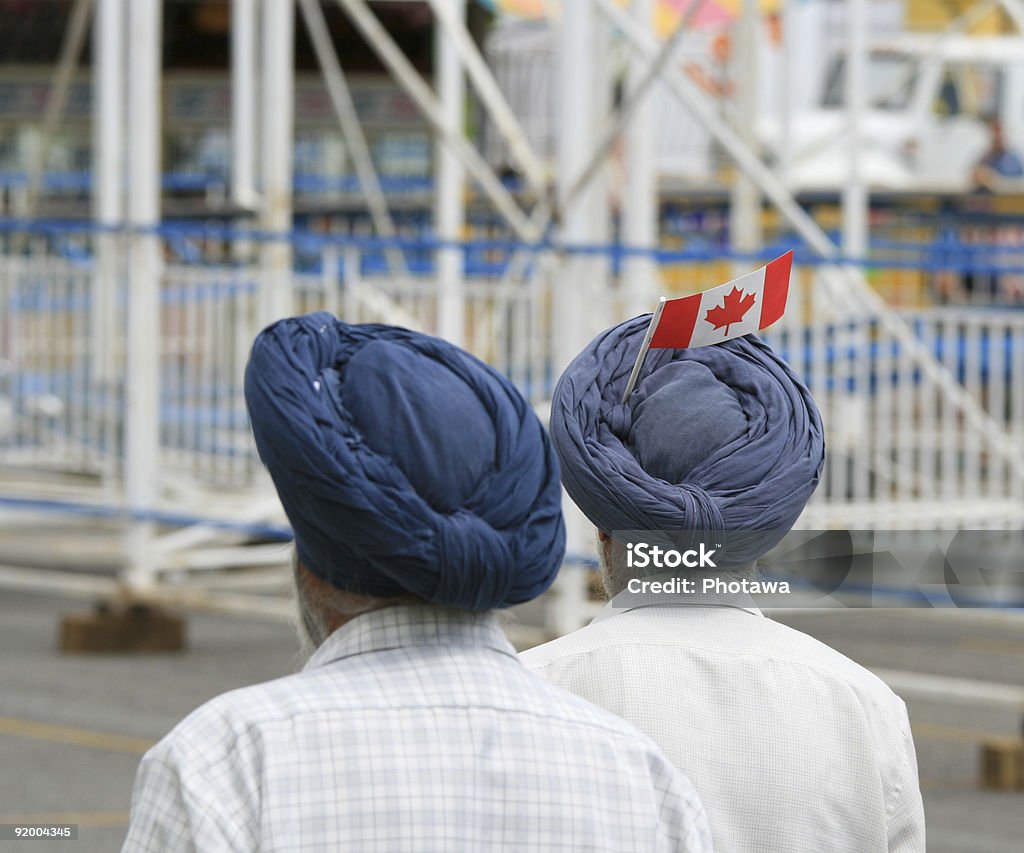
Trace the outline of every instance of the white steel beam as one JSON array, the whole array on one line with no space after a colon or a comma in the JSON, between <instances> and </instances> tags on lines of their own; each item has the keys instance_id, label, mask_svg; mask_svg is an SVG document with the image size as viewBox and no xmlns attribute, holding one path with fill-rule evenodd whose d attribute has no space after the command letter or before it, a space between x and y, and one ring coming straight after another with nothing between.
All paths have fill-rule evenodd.
<instances>
[{"instance_id":1,"label":"white steel beam","mask_svg":"<svg viewBox=\"0 0 1024 853\"><path fill-rule=\"evenodd\" d=\"M94 98L93 127L94 161L93 213L101 226L118 226L123 218L124 189L122 179L124 140L124 123L123 102L125 94L124 84L125 44L124 34L126 6L125 0L98 0L93 47Z\"/></svg>"},{"instance_id":2,"label":"white steel beam","mask_svg":"<svg viewBox=\"0 0 1024 853\"><path fill-rule=\"evenodd\" d=\"M629 60L626 98L637 97L632 118L626 126L625 140L626 176L623 189L623 229L624 241L629 248L648 250L656 248L658 240L658 184L656 119L653 100L643 89L648 63L634 51ZM656 300L658 275L657 265L650 256L629 256L624 266L627 309L629 315L633 316L650 311ZM632 11L638 25L649 31L653 26L654 0L633 0Z\"/></svg>"},{"instance_id":3,"label":"white steel beam","mask_svg":"<svg viewBox=\"0 0 1024 853\"><path fill-rule=\"evenodd\" d=\"M782 91L778 153L779 175L785 185L789 185L793 151L793 125L796 102L795 94L798 50L798 44L795 31L796 27L796 4L802 0L781 0L782 43L780 47L780 85Z\"/></svg>"},{"instance_id":4,"label":"white steel beam","mask_svg":"<svg viewBox=\"0 0 1024 853\"><path fill-rule=\"evenodd\" d=\"M259 309L259 321L263 326L292 313L292 252L290 238L292 226L292 176L294 101L294 6L291 0L272 0L262 5L262 36L261 171L262 175L260 229L274 237L262 244Z\"/></svg>"},{"instance_id":5,"label":"white steel beam","mask_svg":"<svg viewBox=\"0 0 1024 853\"><path fill-rule=\"evenodd\" d=\"M116 578L77 571L72 572L41 570L37 567L23 567L7 565L0 565L0 588L90 598L114 597L120 591Z\"/></svg>"},{"instance_id":6,"label":"white steel beam","mask_svg":"<svg viewBox=\"0 0 1024 853\"><path fill-rule=\"evenodd\" d=\"M258 201L255 186L256 145L257 135L256 108L257 74L257 0L231 0L231 144L232 152L231 175L231 192L233 203L242 208L254 208Z\"/></svg>"},{"instance_id":7,"label":"white steel beam","mask_svg":"<svg viewBox=\"0 0 1024 853\"><path fill-rule=\"evenodd\" d=\"M346 143L377 234L384 239L395 239L398 235L389 211L368 144L355 108L354 102L338 59L318 0L298 0L305 24L310 35L327 88ZM408 276L404 255L400 247L394 244L385 250L386 259L393 275Z\"/></svg>"},{"instance_id":8,"label":"white steel beam","mask_svg":"<svg viewBox=\"0 0 1024 853\"><path fill-rule=\"evenodd\" d=\"M559 204L571 203L590 183L614 151L615 143L623 131L627 131L637 108L641 105L654 83L660 78L696 12L701 7L695 3L690 5L673 32L661 46L656 57L648 63L642 76L636 84L632 85L612 121L601 132L596 143L591 148L580 173L570 181L565 197L559 197ZM550 199L546 196L536 205L530 219L539 232L544 233L551 222L553 213ZM503 278L506 283L520 277L526 265L521 258L533 253L521 251L513 255Z\"/></svg>"},{"instance_id":9,"label":"white steel beam","mask_svg":"<svg viewBox=\"0 0 1024 853\"><path fill-rule=\"evenodd\" d=\"M586 165L579 174L574 177L569 188L569 199L573 199L586 188L614 151L615 142L623 131L628 131L631 121L655 82L661 78L699 4L693 3L689 8L675 30L667 40L660 45L656 56L646 65L646 69L635 88L630 88L613 121L604 128L586 160Z\"/></svg>"},{"instance_id":10,"label":"white steel beam","mask_svg":"<svg viewBox=\"0 0 1024 853\"><path fill-rule=\"evenodd\" d=\"M436 271L438 286L438 335L458 345L463 345L465 337L464 290L464 252L454 244L462 242L465 213L465 170L454 152L444 144L441 134L435 134L436 175L435 216L436 236L445 244L436 252ZM462 134L464 121L465 80L455 33L464 33L465 0L430 0L437 21L449 20L447 26L435 26L435 86L442 110L442 118L449 134Z\"/></svg>"},{"instance_id":11,"label":"white steel beam","mask_svg":"<svg viewBox=\"0 0 1024 853\"><path fill-rule=\"evenodd\" d=\"M535 242L542 234L525 214L480 154L465 138L461 132L453 134L447 127L440 102L363 0L337 0L394 78L418 106L424 116L455 154L520 240L529 243Z\"/></svg>"},{"instance_id":12,"label":"white steel beam","mask_svg":"<svg viewBox=\"0 0 1024 853\"><path fill-rule=\"evenodd\" d=\"M849 158L849 173L842 190L842 246L844 255L849 258L862 259L866 256L868 245L868 219L869 201L868 190L862 167L862 151L865 141L864 122L867 105L866 89L867 83L867 15L866 0L846 0L846 36L847 54L845 83L848 119L847 134Z\"/></svg>"},{"instance_id":13,"label":"white steel beam","mask_svg":"<svg viewBox=\"0 0 1024 853\"><path fill-rule=\"evenodd\" d=\"M441 32L436 34L436 43L439 47L447 35L447 46L443 49L452 51L462 62L473 86L494 122L498 131L508 145L513 160L520 168L529 186L538 193L542 191L547 183L543 164L532 148L517 118L470 35L465 23L465 3L453 3L449 0L428 0L437 21L441 26Z\"/></svg>"},{"instance_id":14,"label":"white steel beam","mask_svg":"<svg viewBox=\"0 0 1024 853\"><path fill-rule=\"evenodd\" d=\"M161 173L160 168L160 136L161 0L133 0L128 6L128 127L127 154L129 179L127 212L130 229L129 278L126 366L125 460L124 487L128 510L141 515L152 511L156 503L159 468L159 412L160 284L162 269L159 238L151 232L160 222ZM152 522L131 522L127 537L127 570L123 580L134 590L152 587L154 568L152 548L153 528Z\"/></svg>"},{"instance_id":15,"label":"white steel beam","mask_svg":"<svg viewBox=\"0 0 1024 853\"><path fill-rule=\"evenodd\" d=\"M26 201L26 215L34 216L53 136L63 118L74 74L88 33L93 4L93 0L76 0L65 31L53 77L47 92L39 144L31 147L29 156Z\"/></svg>"},{"instance_id":16,"label":"white steel beam","mask_svg":"<svg viewBox=\"0 0 1024 853\"><path fill-rule=\"evenodd\" d=\"M735 131L746 147L753 150L756 146L757 94L759 83L759 31L761 20L757 0L743 0L733 57L736 85ZM761 212L761 197L756 184L743 170L738 170L733 179L730 207L730 243L734 252L750 254L758 250L762 243ZM751 268L750 262L735 264L734 275L739 276Z\"/></svg>"},{"instance_id":17,"label":"white steel beam","mask_svg":"<svg viewBox=\"0 0 1024 853\"><path fill-rule=\"evenodd\" d=\"M179 528L158 538L154 544L155 550L161 555L196 547L215 541L246 536L245 534L218 526L199 522L188 526ZM275 496L249 501L243 512L229 514L231 521L251 524L277 517L281 512L280 500Z\"/></svg>"},{"instance_id":18,"label":"white steel beam","mask_svg":"<svg viewBox=\"0 0 1024 853\"><path fill-rule=\"evenodd\" d=\"M590 0L565 0L561 19L558 25L558 108L557 192L561 214L560 235L563 243L573 245L595 243L596 206L608 215L608 200L593 193L593 183L578 188L574 198L571 194L574 178L584 172L596 122L596 100L594 66L595 17ZM588 257L577 255L567 258L553 295L553 368L557 375L587 342L586 297Z\"/></svg>"},{"instance_id":19,"label":"white steel beam","mask_svg":"<svg viewBox=\"0 0 1024 853\"><path fill-rule=\"evenodd\" d=\"M584 173L596 124L597 84L595 77L595 16L591 0L564 0L561 18L557 25L558 134L556 188L560 214L560 238L563 243L572 245L596 243L595 229L597 222L593 207L599 205L608 216L608 200L594 191L594 181L589 181L573 195L573 180ZM588 341L589 275L594 271L591 257L571 253L564 258L553 285L550 332L553 374L557 376ZM583 624L587 603L587 573L577 566L566 565L559 574L554 586L555 601L549 612L550 628L559 633L574 630ZM586 552L593 539L593 528L567 495L562 495L569 553Z\"/></svg>"},{"instance_id":20,"label":"white steel beam","mask_svg":"<svg viewBox=\"0 0 1024 853\"><path fill-rule=\"evenodd\" d=\"M123 174L125 155L124 133L125 73L125 54L126 0L98 0L94 29L93 44L93 215L101 230L96 239L96 263L92 289L92 310L90 314L91 354L96 382L108 386L115 378L114 352L117 308L118 256L119 236L109 232L123 226L125 200ZM100 429L112 440L106 424L100 423Z\"/></svg>"}]
</instances>

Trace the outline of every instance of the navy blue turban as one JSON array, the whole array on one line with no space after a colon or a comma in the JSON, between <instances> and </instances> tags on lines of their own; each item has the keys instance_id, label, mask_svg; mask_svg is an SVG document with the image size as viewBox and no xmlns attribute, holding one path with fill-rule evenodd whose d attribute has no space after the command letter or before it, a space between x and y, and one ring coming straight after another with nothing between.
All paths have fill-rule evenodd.
<instances>
[{"instance_id":1,"label":"navy blue turban","mask_svg":"<svg viewBox=\"0 0 1024 853\"><path fill-rule=\"evenodd\" d=\"M552 447L536 415L508 379L464 351L440 339L385 325L347 325L326 312L278 321L257 336L245 373L245 396L260 457L269 470L295 534L298 557L307 569L332 585L350 592L385 597L410 593L439 604L479 610L512 605L535 598L553 582L565 550L558 466Z\"/></svg>"},{"instance_id":2,"label":"navy blue turban","mask_svg":"<svg viewBox=\"0 0 1024 853\"><path fill-rule=\"evenodd\" d=\"M807 388L764 342L752 335L701 348L649 350L637 386L625 404L622 395L651 317L645 314L603 332L578 355L558 381L552 402L551 429L566 490L590 521L605 532L662 531L671 536L692 532L705 539L723 533L727 545L718 557L720 568L745 566L771 550L791 528L818 483L825 455L821 417Z\"/></svg>"}]
</instances>

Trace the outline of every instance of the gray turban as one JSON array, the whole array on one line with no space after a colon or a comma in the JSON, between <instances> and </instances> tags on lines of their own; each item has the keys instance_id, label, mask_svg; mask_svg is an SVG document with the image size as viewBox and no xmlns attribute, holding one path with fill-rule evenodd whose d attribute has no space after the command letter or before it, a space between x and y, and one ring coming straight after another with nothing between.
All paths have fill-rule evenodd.
<instances>
[{"instance_id":1,"label":"gray turban","mask_svg":"<svg viewBox=\"0 0 1024 853\"><path fill-rule=\"evenodd\" d=\"M578 355L559 379L552 402L551 433L561 465L563 485L588 519L603 531L661 531L675 535L692 533L705 538L724 533L730 545L720 557L723 568L746 566L770 550L793 525L818 483L824 459L823 422L809 391L785 362L753 334L702 348L650 350L639 383L627 402L622 402L623 391L651 317L644 314L603 332Z\"/></svg>"}]
</instances>

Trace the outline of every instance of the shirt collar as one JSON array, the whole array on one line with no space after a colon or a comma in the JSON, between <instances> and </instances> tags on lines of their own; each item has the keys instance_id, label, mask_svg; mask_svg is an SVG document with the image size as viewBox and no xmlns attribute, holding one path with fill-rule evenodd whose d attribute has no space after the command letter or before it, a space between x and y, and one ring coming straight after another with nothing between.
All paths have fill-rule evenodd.
<instances>
[{"instance_id":1,"label":"shirt collar","mask_svg":"<svg viewBox=\"0 0 1024 853\"><path fill-rule=\"evenodd\" d=\"M711 595L704 595L699 603L695 603L688 601L665 601L663 596L659 596L629 604L616 603L615 599L610 600L592 621L592 624L600 622L619 614L642 608L660 607L665 608L676 607L680 608L685 607L708 608L727 607L740 610L750 614L763 617L762 611L756 607L747 606L725 599L713 600ZM630 600L640 598L635 594Z\"/></svg>"},{"instance_id":2,"label":"shirt collar","mask_svg":"<svg viewBox=\"0 0 1024 853\"><path fill-rule=\"evenodd\" d=\"M516 659L516 654L493 614L443 608L428 604L390 606L359 615L339 628L322 643L305 664L304 670L316 668L347 657L398 648L433 645L488 648Z\"/></svg>"}]
</instances>

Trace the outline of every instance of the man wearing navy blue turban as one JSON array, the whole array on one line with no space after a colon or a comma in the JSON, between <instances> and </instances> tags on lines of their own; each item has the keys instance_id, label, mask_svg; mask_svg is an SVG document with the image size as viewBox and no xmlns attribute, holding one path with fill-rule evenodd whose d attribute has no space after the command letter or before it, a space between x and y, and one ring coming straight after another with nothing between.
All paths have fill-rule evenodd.
<instances>
[{"instance_id":1,"label":"man wearing navy blue turban","mask_svg":"<svg viewBox=\"0 0 1024 853\"><path fill-rule=\"evenodd\" d=\"M528 668L619 715L649 735L695 783L707 810L716 849L727 853L924 851L924 821L914 746L904 703L878 678L838 652L733 600L633 594L646 574L663 573L665 568L630 566L630 548L646 541L726 543L715 557L715 573L744 578L793 525L818 482L824 459L822 421L807 388L765 343L751 335L704 348L650 351L634 393L623 403L624 388L651 317L632 319L603 333L582 351L559 379L552 402L551 431L567 491L597 529L603 578L612 601L590 626L522 654ZM683 578L702 590L702 571L696 568Z\"/></svg>"},{"instance_id":2,"label":"man wearing navy blue turban","mask_svg":"<svg viewBox=\"0 0 1024 853\"><path fill-rule=\"evenodd\" d=\"M467 851L711 851L706 819L693 787L650 740L620 719L536 678L521 664L490 611L530 600L550 586L564 554L559 468L549 440L529 406L506 378L460 349L435 338L383 325L348 325L322 313L279 321L257 337L245 374L245 394L257 447L295 532L295 577L302 624L315 651L300 674L225 694L198 709L146 755L139 771L125 851Z\"/></svg>"}]
</instances>

